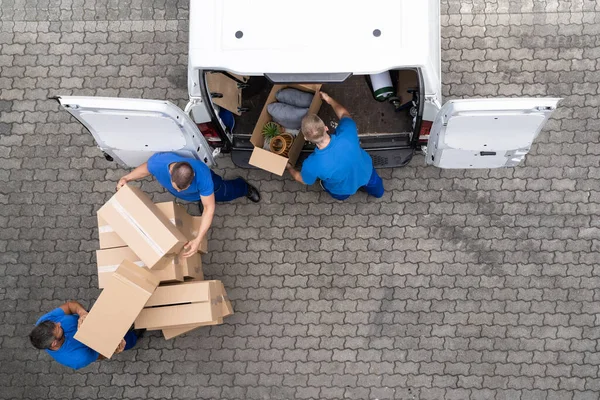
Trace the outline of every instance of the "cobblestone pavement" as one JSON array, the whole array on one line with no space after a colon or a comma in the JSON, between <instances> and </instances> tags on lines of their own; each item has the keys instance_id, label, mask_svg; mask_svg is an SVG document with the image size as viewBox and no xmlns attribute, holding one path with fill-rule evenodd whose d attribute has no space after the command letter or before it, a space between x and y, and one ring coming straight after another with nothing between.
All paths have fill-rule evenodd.
<instances>
[{"instance_id":1,"label":"cobblestone pavement","mask_svg":"<svg viewBox=\"0 0 600 400\"><path fill-rule=\"evenodd\" d=\"M257 205L241 201L219 206L210 238L211 255L204 258L207 276L225 282L237 313L222 326L203 329L169 342L152 332L133 350L74 373L29 346L26 336L38 316L72 297L89 307L98 294L93 252L97 247L94 211L110 197L123 171L102 159L89 134L47 97L67 94L166 98L184 106L186 97L187 1L1 0L0 59L0 304L0 398L114 398L191 398L288 399L297 398L418 399L598 399L599 391L597 341L600 336L600 272L597 252L600 247L600 158L597 60L600 55L600 3L587 0L558 1L442 0L443 90L447 97L482 96L561 96L566 98L522 167L507 170L445 171L426 166L419 156L406 168L381 171L388 191L381 200L368 199L362 192L343 203L334 202L314 188L306 189L293 182L256 170L235 170L226 157L220 162L227 176L245 175L263 191L263 202ZM141 185L159 201L171 198L149 180Z\"/></svg>"}]
</instances>

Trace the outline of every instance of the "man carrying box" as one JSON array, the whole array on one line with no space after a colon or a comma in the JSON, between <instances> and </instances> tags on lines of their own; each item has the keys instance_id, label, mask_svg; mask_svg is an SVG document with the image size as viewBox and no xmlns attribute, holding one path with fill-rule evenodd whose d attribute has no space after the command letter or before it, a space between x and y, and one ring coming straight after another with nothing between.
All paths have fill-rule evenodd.
<instances>
[{"instance_id":1,"label":"man carrying box","mask_svg":"<svg viewBox=\"0 0 600 400\"><path fill-rule=\"evenodd\" d=\"M241 178L230 180L224 180L201 161L184 157L172 152L165 152L152 155L147 162L142 164L120 179L117 185L117 191L128 182L138 180L148 176L153 175L161 185L177 198L192 202L199 202L203 216L199 229L197 237L185 245L184 257L189 257L196 253L212 222L215 208L215 202L226 202L244 196L253 202L259 202L260 194L256 188Z\"/></svg>"},{"instance_id":2,"label":"man carrying box","mask_svg":"<svg viewBox=\"0 0 600 400\"><path fill-rule=\"evenodd\" d=\"M77 301L69 301L54 310L44 315L36 322L36 326L29 335L30 341L34 347L44 350L59 363L76 370L84 367L97 360L106 359L102 355L74 339L74 335L86 317L88 313ZM114 352L118 353L133 348L138 340L138 335L131 329Z\"/></svg>"},{"instance_id":3,"label":"man carrying box","mask_svg":"<svg viewBox=\"0 0 600 400\"><path fill-rule=\"evenodd\" d=\"M306 140L315 144L317 148L303 163L301 171L296 170L288 162L287 169L296 181L309 185L314 184L316 180L320 178L323 189L335 199L344 200L356 193L357 190L362 189L372 196L379 198L383 196L384 190L383 183L375 169L371 158L367 152L360 147L357 128L348 111L326 93L320 92L322 99L330 105L340 121L335 135L329 136L327 127L321 119L315 114L310 114L303 118L301 129Z\"/></svg>"}]
</instances>

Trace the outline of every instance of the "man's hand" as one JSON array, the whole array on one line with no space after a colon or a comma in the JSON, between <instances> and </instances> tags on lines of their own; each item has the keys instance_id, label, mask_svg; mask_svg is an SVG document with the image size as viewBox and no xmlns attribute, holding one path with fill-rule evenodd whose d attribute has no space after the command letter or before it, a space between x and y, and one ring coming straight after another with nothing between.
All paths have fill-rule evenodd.
<instances>
[{"instance_id":1,"label":"man's hand","mask_svg":"<svg viewBox=\"0 0 600 400\"><path fill-rule=\"evenodd\" d=\"M291 163L288 162L286 166L287 171L291 173L292 170L294 170L294 168L291 164Z\"/></svg>"},{"instance_id":2,"label":"man's hand","mask_svg":"<svg viewBox=\"0 0 600 400\"><path fill-rule=\"evenodd\" d=\"M86 311L84 314L80 314L79 317L77 327L79 329L83 323L88 314Z\"/></svg>"},{"instance_id":3,"label":"man's hand","mask_svg":"<svg viewBox=\"0 0 600 400\"><path fill-rule=\"evenodd\" d=\"M332 99L326 92L322 92L321 90L320 95L322 99L322 100L329 104Z\"/></svg>"},{"instance_id":4,"label":"man's hand","mask_svg":"<svg viewBox=\"0 0 600 400\"><path fill-rule=\"evenodd\" d=\"M124 177L122 177L118 182L116 188L117 191L127 183L129 181Z\"/></svg>"},{"instance_id":5,"label":"man's hand","mask_svg":"<svg viewBox=\"0 0 600 400\"><path fill-rule=\"evenodd\" d=\"M185 258L187 258L193 256L196 252L197 254L201 241L202 237L198 237L188 242L184 245L184 251L181 255Z\"/></svg>"},{"instance_id":6,"label":"man's hand","mask_svg":"<svg viewBox=\"0 0 600 400\"><path fill-rule=\"evenodd\" d=\"M126 345L126 343L125 339L122 339L120 343L116 349L114 353L114 354L118 354L122 352L124 349Z\"/></svg>"}]
</instances>

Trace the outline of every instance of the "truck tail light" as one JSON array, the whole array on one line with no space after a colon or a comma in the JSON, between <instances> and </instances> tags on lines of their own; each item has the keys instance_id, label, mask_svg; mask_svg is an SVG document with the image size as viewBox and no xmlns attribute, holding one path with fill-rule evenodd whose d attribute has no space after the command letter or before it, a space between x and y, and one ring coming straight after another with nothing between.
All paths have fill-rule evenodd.
<instances>
[{"instance_id":1,"label":"truck tail light","mask_svg":"<svg viewBox=\"0 0 600 400\"><path fill-rule=\"evenodd\" d=\"M421 129L419 133L419 143L423 143L426 144L429 138L431 128L432 128L433 121L422 120Z\"/></svg>"},{"instance_id":2,"label":"truck tail light","mask_svg":"<svg viewBox=\"0 0 600 400\"><path fill-rule=\"evenodd\" d=\"M197 125L202 134L209 144L210 146L215 147L222 147L223 143L217 131L212 122L206 123L201 123Z\"/></svg>"}]
</instances>

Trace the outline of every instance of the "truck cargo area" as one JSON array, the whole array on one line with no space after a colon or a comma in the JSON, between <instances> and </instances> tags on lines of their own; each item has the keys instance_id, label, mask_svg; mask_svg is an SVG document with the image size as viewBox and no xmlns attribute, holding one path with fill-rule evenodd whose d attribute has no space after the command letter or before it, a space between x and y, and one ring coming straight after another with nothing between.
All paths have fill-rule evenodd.
<instances>
[{"instance_id":1,"label":"truck cargo area","mask_svg":"<svg viewBox=\"0 0 600 400\"><path fill-rule=\"evenodd\" d=\"M390 71L396 94L407 107L399 111L388 101L379 102L374 97L368 76L362 75L351 76L341 83L324 83L321 89L335 99L348 110L357 124L362 145L373 157L375 165L379 167L397 167L406 164L412 156L411 140L413 136L413 117L410 112L413 95L409 90L415 90L420 93L419 77L417 70L404 70L400 71ZM247 163L253 146L249 140L273 85L265 76L251 76L241 90L240 101L242 112L235 116L235 126L233 130L232 157L235 164L241 167L250 167ZM331 133L335 133L335 127L338 120L329 104L323 103L318 114L329 128ZM299 165L313 150L314 145L307 143L298 161ZM416 111L420 108L417 104Z\"/></svg>"}]
</instances>

